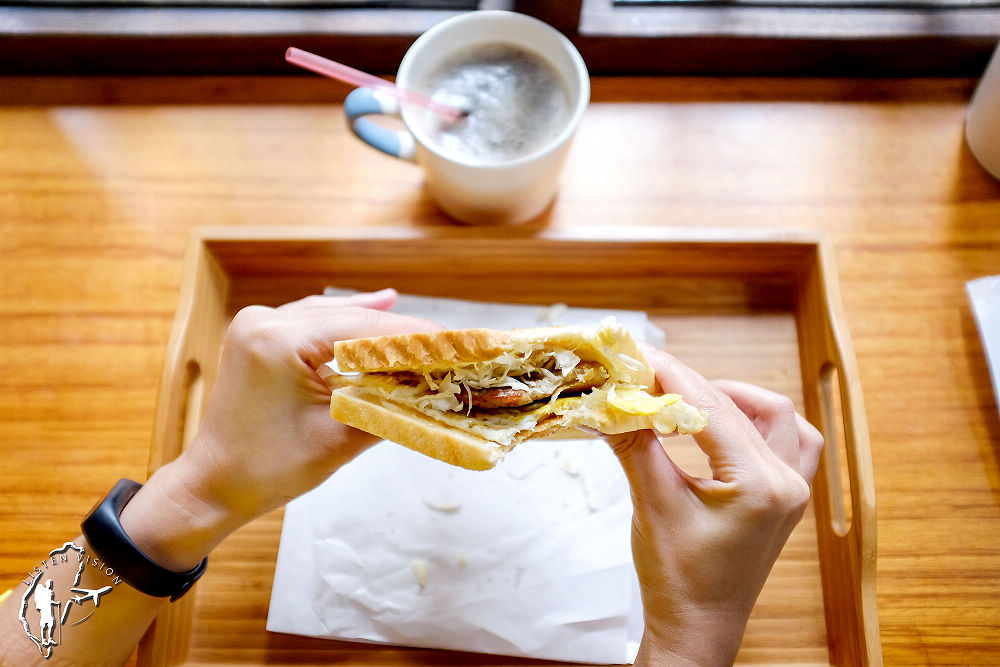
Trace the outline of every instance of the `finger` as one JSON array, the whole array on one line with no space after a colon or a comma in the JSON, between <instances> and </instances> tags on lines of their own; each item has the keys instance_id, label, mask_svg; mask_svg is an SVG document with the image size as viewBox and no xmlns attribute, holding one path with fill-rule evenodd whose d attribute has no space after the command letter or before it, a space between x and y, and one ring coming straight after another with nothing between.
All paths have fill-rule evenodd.
<instances>
[{"instance_id":1,"label":"finger","mask_svg":"<svg viewBox=\"0 0 1000 667\"><path fill-rule=\"evenodd\" d=\"M729 397L714 387L708 380L667 353L650 348L645 353L654 368L659 385L665 392L681 394L687 402L703 410L707 415L707 426L693 438L707 456L715 479L728 482L744 477L751 471L762 465L762 450L767 446L747 417Z\"/></svg>"},{"instance_id":2,"label":"finger","mask_svg":"<svg viewBox=\"0 0 1000 667\"><path fill-rule=\"evenodd\" d=\"M333 470L338 468L380 441L380 438L350 426L342 424L330 418L328 406L319 406L307 416L306 427L305 431L308 435L309 441L331 445L336 445L336 459L331 461Z\"/></svg>"},{"instance_id":3,"label":"finger","mask_svg":"<svg viewBox=\"0 0 1000 667\"><path fill-rule=\"evenodd\" d=\"M294 344L299 356L314 368L334 358L334 343L341 340L441 330L441 326L428 320L365 308L336 306L332 307L317 307L302 311L291 329L296 337Z\"/></svg>"},{"instance_id":4,"label":"finger","mask_svg":"<svg viewBox=\"0 0 1000 667\"><path fill-rule=\"evenodd\" d=\"M337 306L342 307L351 306L369 308L381 310L387 310L393 306L399 297L395 289L387 288L373 292L366 292L345 296L311 295L295 301L279 306L278 310L300 310L311 308Z\"/></svg>"},{"instance_id":5,"label":"finger","mask_svg":"<svg viewBox=\"0 0 1000 667\"><path fill-rule=\"evenodd\" d=\"M683 475L666 453L657 435L652 430L642 430L634 432L605 436L606 440L619 460L625 473L635 499L641 501L657 493L668 492L673 488L679 488L686 483Z\"/></svg>"},{"instance_id":6,"label":"finger","mask_svg":"<svg viewBox=\"0 0 1000 667\"><path fill-rule=\"evenodd\" d=\"M801 473L799 427L793 402L787 396L748 383L726 380L718 380L711 383L731 398L737 407L749 418L768 446L779 458L797 472Z\"/></svg>"},{"instance_id":7,"label":"finger","mask_svg":"<svg viewBox=\"0 0 1000 667\"><path fill-rule=\"evenodd\" d=\"M824 443L824 437L821 432L801 415L796 414L799 437L799 444L800 472L807 483L812 484L817 470Z\"/></svg>"}]
</instances>

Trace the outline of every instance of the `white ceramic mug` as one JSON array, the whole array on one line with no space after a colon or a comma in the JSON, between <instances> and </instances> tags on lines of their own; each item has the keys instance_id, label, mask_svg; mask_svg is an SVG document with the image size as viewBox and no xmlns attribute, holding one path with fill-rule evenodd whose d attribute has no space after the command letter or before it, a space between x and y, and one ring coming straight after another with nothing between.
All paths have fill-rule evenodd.
<instances>
[{"instance_id":1,"label":"white ceramic mug","mask_svg":"<svg viewBox=\"0 0 1000 667\"><path fill-rule=\"evenodd\" d=\"M420 86L449 55L475 45L502 42L536 53L552 66L565 85L570 109L565 124L558 133L538 149L517 158L498 163L478 164L447 155L430 140L424 121L426 111L419 107L399 104L396 99L386 93L365 88L355 89L346 99L344 109L353 132L366 143L394 157L417 162L423 169L429 193L445 212L459 221L474 224L512 224L529 220L543 211L553 199L558 189L561 171L573 137L589 101L590 89L588 72L580 54L563 35L547 24L526 15L503 11L473 11L442 22L421 35L409 48L397 71L396 84L404 89L420 91ZM365 117L374 114L392 115L402 118L406 131L388 130Z\"/></svg>"},{"instance_id":2,"label":"white ceramic mug","mask_svg":"<svg viewBox=\"0 0 1000 667\"><path fill-rule=\"evenodd\" d=\"M967 113L965 134L968 145L980 164L995 177L1000 179L1000 46L998 46L970 102Z\"/></svg>"}]
</instances>

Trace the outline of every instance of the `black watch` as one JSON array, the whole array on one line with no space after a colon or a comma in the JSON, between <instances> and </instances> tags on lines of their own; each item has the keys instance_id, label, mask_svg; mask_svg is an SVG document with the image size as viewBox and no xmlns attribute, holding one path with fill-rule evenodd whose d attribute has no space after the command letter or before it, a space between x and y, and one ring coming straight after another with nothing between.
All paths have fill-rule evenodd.
<instances>
[{"instance_id":1,"label":"black watch","mask_svg":"<svg viewBox=\"0 0 1000 667\"><path fill-rule=\"evenodd\" d=\"M197 566L187 572L177 572L164 568L147 557L128 536L121 525L120 516L124 507L143 485L128 479L120 479L104 499L93 508L81 525L82 531L91 549L129 585L142 593L156 597L170 597L172 602L183 596L202 575L207 567L207 558L203 559Z\"/></svg>"}]
</instances>

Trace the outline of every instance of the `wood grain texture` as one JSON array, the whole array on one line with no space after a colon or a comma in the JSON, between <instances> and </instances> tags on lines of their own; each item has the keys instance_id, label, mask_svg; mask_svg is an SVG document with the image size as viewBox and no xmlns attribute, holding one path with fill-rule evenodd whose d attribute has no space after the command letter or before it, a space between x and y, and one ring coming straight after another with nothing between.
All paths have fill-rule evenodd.
<instances>
[{"instance_id":1,"label":"wood grain texture","mask_svg":"<svg viewBox=\"0 0 1000 667\"><path fill-rule=\"evenodd\" d=\"M963 290L965 281L1000 270L1000 185L979 168L962 142L962 116L974 82L962 80L595 79L593 101L572 150L558 201L544 217L512 232L526 236L549 229L586 234L586 228L618 224L746 231L803 230L828 234L840 279L845 318L854 342L872 444L878 512L877 600L885 664L1000 664L1000 424L981 348ZM419 171L366 149L349 134L337 103L298 104L302 83L256 79L190 89L180 80L102 80L99 93L62 81L34 81L10 101L10 80L0 81L8 105L0 111L0 411L0 590L17 584L40 557L77 530L81 515L119 476L144 477L171 323L179 304L184 249L189 229L199 225L316 226L341 229L408 226L431 235L448 223L423 193ZM210 636L213 626L230 642L217 644L216 662L242 631L227 625L227 602L216 598L207 610L219 623L196 631ZM696 365L705 340L684 325L673 336ZM702 368L721 375L740 361L722 352ZM381 664L429 660L424 654L386 651ZM528 664L462 654L454 664ZM778 367L760 380L778 388L789 384ZM252 548L255 524L233 538L238 546ZM344 645L339 659L349 664L359 660L356 646ZM288 639L274 636L252 639L281 648ZM823 661L825 655L790 656L790 660ZM770 327L747 331L768 340ZM778 354L795 340L772 344ZM246 298L267 293L247 287ZM714 334L725 351L727 336Z\"/></svg>"}]
</instances>

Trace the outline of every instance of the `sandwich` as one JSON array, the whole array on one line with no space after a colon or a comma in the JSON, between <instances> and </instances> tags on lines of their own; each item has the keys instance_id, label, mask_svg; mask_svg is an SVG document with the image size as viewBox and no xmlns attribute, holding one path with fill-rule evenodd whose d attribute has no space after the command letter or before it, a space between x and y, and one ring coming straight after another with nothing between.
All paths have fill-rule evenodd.
<instances>
[{"instance_id":1,"label":"sandwich","mask_svg":"<svg viewBox=\"0 0 1000 667\"><path fill-rule=\"evenodd\" d=\"M490 469L520 442L541 437L582 437L578 429L610 435L650 428L662 434L699 432L706 424L706 414L686 403L679 394L656 394L654 371L629 332L612 317L597 325L503 330L464 329L339 341L334 346L335 358L321 373L332 389L330 414L338 421L460 467L478 470Z\"/></svg>"}]
</instances>

